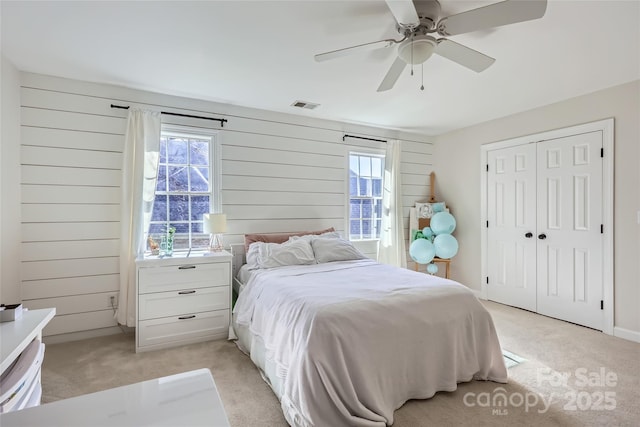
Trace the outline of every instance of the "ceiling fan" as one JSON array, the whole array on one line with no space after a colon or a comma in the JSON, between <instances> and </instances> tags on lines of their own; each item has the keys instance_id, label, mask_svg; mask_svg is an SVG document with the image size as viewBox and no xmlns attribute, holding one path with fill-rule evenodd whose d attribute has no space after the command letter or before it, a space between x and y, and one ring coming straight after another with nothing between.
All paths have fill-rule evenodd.
<instances>
[{"instance_id":1,"label":"ceiling fan","mask_svg":"<svg viewBox=\"0 0 640 427\"><path fill-rule=\"evenodd\" d=\"M388 90L392 88L407 65L423 64L434 53L444 57L476 72L481 72L494 63L495 59L448 39L445 37L541 18L545 13L548 0L507 0L446 17L440 18L441 7L437 0L385 0L395 19L397 32L403 37L399 40L388 39L362 44L315 55L315 60L320 62L362 51L387 48L398 44L397 56L377 90L379 92ZM434 33L443 37L439 38L433 37Z\"/></svg>"}]
</instances>

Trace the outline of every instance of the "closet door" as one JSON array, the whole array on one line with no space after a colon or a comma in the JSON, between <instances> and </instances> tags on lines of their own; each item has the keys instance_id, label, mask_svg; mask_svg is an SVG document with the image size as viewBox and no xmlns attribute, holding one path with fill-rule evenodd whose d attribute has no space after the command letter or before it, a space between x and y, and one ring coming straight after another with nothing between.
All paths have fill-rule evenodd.
<instances>
[{"instance_id":1,"label":"closet door","mask_svg":"<svg viewBox=\"0 0 640 427\"><path fill-rule=\"evenodd\" d=\"M537 143L538 174L537 185L538 196L537 205L538 216L537 249L537 312L546 315L601 330L603 326L603 317L601 309L603 274L603 237L601 227L603 215L602 206L602 182L603 164L601 156L602 132L596 131Z\"/></svg>"},{"instance_id":2,"label":"closet door","mask_svg":"<svg viewBox=\"0 0 640 427\"><path fill-rule=\"evenodd\" d=\"M532 311L536 311L536 144L527 144L488 152L488 190L487 195L488 217L488 270L489 282L487 286L488 299Z\"/></svg>"}]
</instances>

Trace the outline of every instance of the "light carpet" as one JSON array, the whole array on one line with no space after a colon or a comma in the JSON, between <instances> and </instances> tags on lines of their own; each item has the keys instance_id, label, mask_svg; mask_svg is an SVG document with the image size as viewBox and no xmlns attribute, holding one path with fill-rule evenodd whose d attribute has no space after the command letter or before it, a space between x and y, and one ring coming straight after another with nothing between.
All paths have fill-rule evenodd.
<instances>
[{"instance_id":1,"label":"light carpet","mask_svg":"<svg viewBox=\"0 0 640 427\"><path fill-rule=\"evenodd\" d=\"M460 384L456 392L442 392L430 399L409 401L395 412L395 427L450 426L638 426L640 418L640 344L609 336L597 331L494 303L483 302L492 314L506 356L520 362L509 368L509 384L475 381ZM248 357L239 351L231 341L214 341L152 352L135 354L133 335L123 334L47 346L43 369L43 402L49 402L199 368L209 368L213 375L231 424L235 427L287 426L277 399ZM602 373L610 379L605 382Z\"/></svg>"}]
</instances>

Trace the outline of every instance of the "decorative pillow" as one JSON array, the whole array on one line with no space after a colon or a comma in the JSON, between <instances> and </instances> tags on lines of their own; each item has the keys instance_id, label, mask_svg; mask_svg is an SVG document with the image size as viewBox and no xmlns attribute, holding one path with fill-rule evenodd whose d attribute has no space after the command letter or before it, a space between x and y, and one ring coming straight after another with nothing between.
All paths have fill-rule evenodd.
<instances>
[{"instance_id":1,"label":"decorative pillow","mask_svg":"<svg viewBox=\"0 0 640 427\"><path fill-rule=\"evenodd\" d=\"M341 236L339 232L331 231L333 232L329 232L317 235L315 234L309 234L301 236L291 236L288 241L294 240L303 239L309 242L310 244L313 239L322 238L336 238L340 240Z\"/></svg>"},{"instance_id":2,"label":"decorative pillow","mask_svg":"<svg viewBox=\"0 0 640 427\"><path fill-rule=\"evenodd\" d=\"M308 241L303 240L287 241L281 244L275 243L255 242L250 247L247 257L247 264L250 269L263 269L289 265L302 265L315 264L315 259L312 247Z\"/></svg>"},{"instance_id":3,"label":"decorative pillow","mask_svg":"<svg viewBox=\"0 0 640 427\"><path fill-rule=\"evenodd\" d=\"M366 257L349 241L339 238L313 238L311 242L316 261L319 263L323 263L337 261L346 261L351 260L366 259Z\"/></svg>"},{"instance_id":4,"label":"decorative pillow","mask_svg":"<svg viewBox=\"0 0 640 427\"><path fill-rule=\"evenodd\" d=\"M323 230L311 231L280 233L256 234L245 234L244 238L245 244L245 251L248 255L249 251L250 245L255 242L276 243L283 243L287 241L292 236L314 235L318 235L329 232L335 232L334 226Z\"/></svg>"}]
</instances>

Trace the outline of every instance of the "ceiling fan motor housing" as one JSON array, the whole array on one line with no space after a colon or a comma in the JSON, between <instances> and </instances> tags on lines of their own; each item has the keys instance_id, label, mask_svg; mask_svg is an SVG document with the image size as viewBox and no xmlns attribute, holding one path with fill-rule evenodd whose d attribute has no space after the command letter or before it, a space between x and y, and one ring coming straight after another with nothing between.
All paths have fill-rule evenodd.
<instances>
[{"instance_id":1,"label":"ceiling fan motor housing","mask_svg":"<svg viewBox=\"0 0 640 427\"><path fill-rule=\"evenodd\" d=\"M417 26L403 24L399 23L396 25L396 29L401 36L406 36L431 33L436 31L441 9L440 3L436 0L428 0L424 1L418 0L414 0L414 4L419 20L419 25Z\"/></svg>"},{"instance_id":2,"label":"ceiling fan motor housing","mask_svg":"<svg viewBox=\"0 0 640 427\"><path fill-rule=\"evenodd\" d=\"M441 10L440 3L436 0L425 0L427 1L414 0L414 5L421 24L417 27L404 27L399 24L397 31L408 38L398 45L398 55L406 64L422 64L432 55L437 45L436 39L427 35L435 30Z\"/></svg>"},{"instance_id":3,"label":"ceiling fan motor housing","mask_svg":"<svg viewBox=\"0 0 640 427\"><path fill-rule=\"evenodd\" d=\"M429 31L434 29L439 18L441 12L441 8L440 3L436 0L414 0L414 5L416 9L417 14L420 20L420 25L426 27Z\"/></svg>"}]
</instances>

